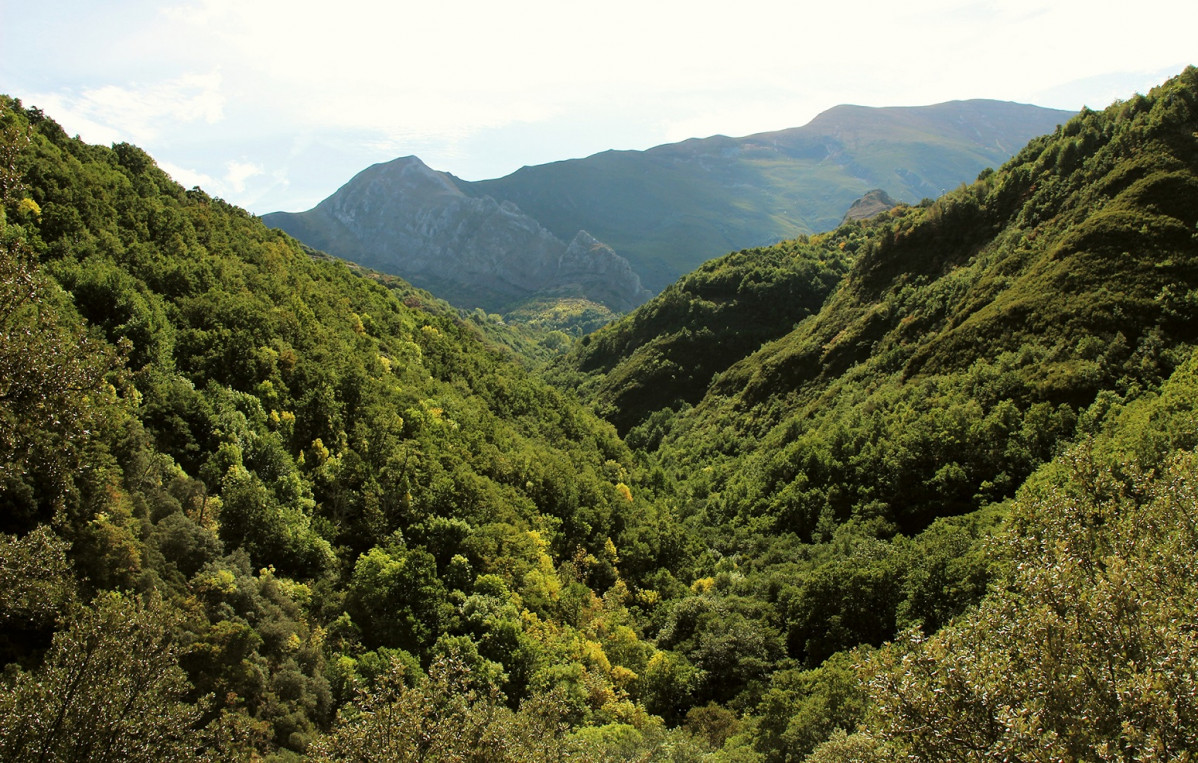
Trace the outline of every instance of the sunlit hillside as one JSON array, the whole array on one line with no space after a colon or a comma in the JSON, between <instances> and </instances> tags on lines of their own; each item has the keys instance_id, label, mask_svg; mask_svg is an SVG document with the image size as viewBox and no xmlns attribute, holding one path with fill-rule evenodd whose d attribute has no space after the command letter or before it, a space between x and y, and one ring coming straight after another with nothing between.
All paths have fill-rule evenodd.
<instances>
[{"instance_id":1,"label":"sunlit hillside","mask_svg":"<svg viewBox=\"0 0 1198 763\"><path fill-rule=\"evenodd\" d=\"M1185 760L1198 746L1198 541L1193 526L1198 428L1198 70L1191 68L1149 93L1077 115L971 183L821 233L727 254L688 273L626 317L582 337L503 325L480 311L462 312L398 279L346 266L198 189L183 190L139 147L86 145L38 109L6 96L0 102L0 686L0 760L630 761Z\"/></svg>"}]
</instances>

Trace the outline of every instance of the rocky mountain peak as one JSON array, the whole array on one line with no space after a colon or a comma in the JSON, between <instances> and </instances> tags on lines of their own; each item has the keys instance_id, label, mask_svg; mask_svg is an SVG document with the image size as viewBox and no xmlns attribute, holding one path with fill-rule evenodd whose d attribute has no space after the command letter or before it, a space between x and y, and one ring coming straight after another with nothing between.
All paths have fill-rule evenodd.
<instances>
[{"instance_id":1,"label":"rocky mountain peak","mask_svg":"<svg viewBox=\"0 0 1198 763\"><path fill-rule=\"evenodd\" d=\"M629 263L608 246L582 231L567 245L508 199L500 202L489 196L466 196L449 175L432 169L417 157L409 156L368 167L309 212L295 214L275 213L264 218L268 224L280 228L313 247L382 271L399 275L462 307L501 311L539 293L579 293L618 311L626 311L644 302L650 296Z\"/></svg>"}]
</instances>

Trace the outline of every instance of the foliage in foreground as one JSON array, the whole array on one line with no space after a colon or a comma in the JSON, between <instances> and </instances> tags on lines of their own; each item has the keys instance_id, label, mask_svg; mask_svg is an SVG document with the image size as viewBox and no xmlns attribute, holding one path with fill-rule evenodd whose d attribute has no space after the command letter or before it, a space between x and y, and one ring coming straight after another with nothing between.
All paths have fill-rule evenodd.
<instances>
[{"instance_id":1,"label":"foliage in foreground","mask_svg":"<svg viewBox=\"0 0 1198 763\"><path fill-rule=\"evenodd\" d=\"M625 438L486 339L506 334L489 316L461 317L397 283L382 285L300 247L221 201L177 187L134 146L94 147L69 138L40 112L4 101L0 294L0 700L0 754L16 759L162 756L286 760L422 753L425 759L756 761L995 757L1167 758L1193 742L1194 542L1191 516L1197 400L1191 310L1198 288L1198 73L1193 68L1149 96L1081 116L970 187L829 235L713 263L668 302L595 337L575 358L608 347L611 378L660 380L667 402L643 400ZM757 308L798 282L810 286L798 311L820 310L714 372L678 381L635 359L645 347L706 359L702 323L717 314L748 326ZM658 344L645 316L664 319L669 340Z\"/></svg>"},{"instance_id":2,"label":"foliage in foreground","mask_svg":"<svg viewBox=\"0 0 1198 763\"><path fill-rule=\"evenodd\" d=\"M66 664L56 645L116 590L132 606L172 612L163 674L186 676L167 693L198 713L179 722L198 731L177 745L226 757L301 754L392 658L404 660L415 677L452 645L473 656L472 667L516 706L526 697L557 689L568 696L572 723L644 722L645 668L658 650L633 627L638 592L622 581L617 542L646 521L633 461L611 427L531 374L508 353L485 339L478 325L400 285L374 282L267 229L247 214L197 190L180 189L134 146L96 147L72 139L41 112L4 99L0 281L0 579L13 584L0 594L0 653L9 667L6 682L21 704ZM61 715L91 714L82 694L67 693ZM136 675L135 664L113 661L111 672ZM120 734L156 735L116 723ZM57 745L55 733L39 733L39 743ZM640 561L656 570L652 549Z\"/></svg>"},{"instance_id":3,"label":"foliage in foreground","mask_svg":"<svg viewBox=\"0 0 1198 763\"><path fill-rule=\"evenodd\" d=\"M916 629L864 662L862 671L871 678L872 703L859 735L828 742L814 758L820 760L857 760L861 749L880 759L959 760L1189 760L1198 744L1198 530L1193 508L1198 504L1198 354L1176 372L1160 393L1106 412L1100 433L1047 466L1025 487L993 552L1006 569L982 603L950 626L928 636Z\"/></svg>"}]
</instances>

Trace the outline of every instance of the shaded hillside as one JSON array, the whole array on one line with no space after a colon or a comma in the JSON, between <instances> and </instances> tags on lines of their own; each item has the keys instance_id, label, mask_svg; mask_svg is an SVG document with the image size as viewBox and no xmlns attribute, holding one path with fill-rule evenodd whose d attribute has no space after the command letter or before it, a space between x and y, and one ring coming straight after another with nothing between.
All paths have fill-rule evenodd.
<instances>
[{"instance_id":1,"label":"shaded hillside","mask_svg":"<svg viewBox=\"0 0 1198 763\"><path fill-rule=\"evenodd\" d=\"M268 225L282 229L312 247L356 263L403 277L462 308L482 308L490 312L505 312L534 297L558 296L581 297L621 312L641 304L648 295L625 260L584 231L577 229L559 239L511 203L465 196L446 175L431 170L414 156L367 168L314 208L302 213L277 212L262 217Z\"/></svg>"},{"instance_id":2,"label":"shaded hillside","mask_svg":"<svg viewBox=\"0 0 1198 763\"><path fill-rule=\"evenodd\" d=\"M674 422L661 451L682 477L713 466L707 477L688 480L716 524L730 517L814 538L850 518L916 531L936 516L970 511L1009 494L1071 434L1078 418L1103 390L1126 395L1159 383L1198 336L1191 318L1198 280L1198 142L1195 138L1195 73L1192 69L1149 97L1139 96L1101 112L1086 111L1050 136L1034 140L1003 168L926 206L897 208L868 229L851 223L820 241L835 250L867 235L847 278L818 315L718 376L701 403Z\"/></svg>"},{"instance_id":3,"label":"shaded hillside","mask_svg":"<svg viewBox=\"0 0 1198 763\"><path fill-rule=\"evenodd\" d=\"M642 151L609 151L586 158L524 168L504 178L477 182L455 181L466 193L511 201L560 237L582 228L588 230L628 259L648 289L656 292L713 256L834 228L853 202L871 189L880 188L907 204L934 197L974 179L983 168L998 166L1032 138L1051 131L1073 113L1005 102L974 100L905 108L834 107L802 127L738 138L720 136L685 141Z\"/></svg>"},{"instance_id":4,"label":"shaded hillside","mask_svg":"<svg viewBox=\"0 0 1198 763\"><path fill-rule=\"evenodd\" d=\"M601 413L624 433L653 413L699 402L715 376L757 349L762 344L787 333L796 324L816 312L847 271L850 252L804 241L793 241L766 248L746 250L711 261L674 284L637 311L583 338L563 364L583 374L586 381L574 380L589 388Z\"/></svg>"}]
</instances>

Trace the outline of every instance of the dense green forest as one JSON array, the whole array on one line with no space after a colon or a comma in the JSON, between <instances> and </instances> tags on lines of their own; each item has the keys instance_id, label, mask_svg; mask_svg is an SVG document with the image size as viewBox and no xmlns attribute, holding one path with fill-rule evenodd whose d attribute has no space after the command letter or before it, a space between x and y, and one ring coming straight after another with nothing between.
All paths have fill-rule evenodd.
<instances>
[{"instance_id":1,"label":"dense green forest","mask_svg":"<svg viewBox=\"0 0 1198 763\"><path fill-rule=\"evenodd\" d=\"M1191 68L1151 93L1081 114L968 186L812 237L714 259L633 313L573 343L564 335L533 337L312 251L220 199L179 187L134 145L88 146L16 99L0 100L0 651L0 760L566 760L589 761L1178 760L1198 748L1198 327L1198 69Z\"/></svg>"}]
</instances>

